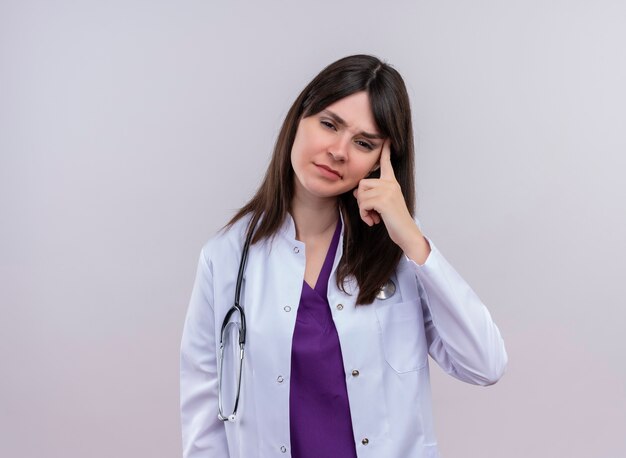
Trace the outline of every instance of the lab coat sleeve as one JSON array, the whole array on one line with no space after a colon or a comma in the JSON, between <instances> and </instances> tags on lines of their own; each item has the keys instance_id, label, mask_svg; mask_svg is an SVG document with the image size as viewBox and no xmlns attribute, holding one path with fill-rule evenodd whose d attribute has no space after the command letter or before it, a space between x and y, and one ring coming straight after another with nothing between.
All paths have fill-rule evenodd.
<instances>
[{"instance_id":1,"label":"lab coat sleeve","mask_svg":"<svg viewBox=\"0 0 626 458\"><path fill-rule=\"evenodd\" d=\"M229 457L224 424L217 419L218 405L216 346L214 333L213 282L211 270L203 252L200 256L196 277L187 313L181 342L180 361L180 396L183 458Z\"/></svg>"},{"instance_id":2,"label":"lab coat sleeve","mask_svg":"<svg viewBox=\"0 0 626 458\"><path fill-rule=\"evenodd\" d=\"M424 318L425 331L430 355L442 368L445 372L465 382L484 386L496 383L504 374L508 359L502 337L489 312L477 295L467 283L447 261L428 237L426 238L432 250L422 266L409 259L416 274Z\"/></svg>"}]
</instances>

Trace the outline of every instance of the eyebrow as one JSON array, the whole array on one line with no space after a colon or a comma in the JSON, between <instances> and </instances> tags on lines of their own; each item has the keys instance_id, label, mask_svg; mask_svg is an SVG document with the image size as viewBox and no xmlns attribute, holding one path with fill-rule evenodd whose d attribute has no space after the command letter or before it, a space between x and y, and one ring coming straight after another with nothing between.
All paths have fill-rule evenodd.
<instances>
[{"instance_id":1,"label":"eyebrow","mask_svg":"<svg viewBox=\"0 0 626 458\"><path fill-rule=\"evenodd\" d=\"M327 109L326 109L321 112L332 118L336 122L341 125L345 127L348 125L345 120L343 120L340 116L333 112ZM380 134L375 134L362 131L359 135L361 135L366 138L371 139L383 139L386 137Z\"/></svg>"}]
</instances>

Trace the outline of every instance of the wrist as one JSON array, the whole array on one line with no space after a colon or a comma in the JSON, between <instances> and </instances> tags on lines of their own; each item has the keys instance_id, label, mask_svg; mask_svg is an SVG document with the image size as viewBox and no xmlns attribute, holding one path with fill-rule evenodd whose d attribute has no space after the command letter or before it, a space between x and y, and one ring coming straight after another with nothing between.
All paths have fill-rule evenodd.
<instances>
[{"instance_id":1,"label":"wrist","mask_svg":"<svg viewBox=\"0 0 626 458\"><path fill-rule=\"evenodd\" d=\"M415 262L419 265L423 265L426 261L431 251L430 245L419 229L416 224L415 227L400 246L407 257Z\"/></svg>"}]
</instances>

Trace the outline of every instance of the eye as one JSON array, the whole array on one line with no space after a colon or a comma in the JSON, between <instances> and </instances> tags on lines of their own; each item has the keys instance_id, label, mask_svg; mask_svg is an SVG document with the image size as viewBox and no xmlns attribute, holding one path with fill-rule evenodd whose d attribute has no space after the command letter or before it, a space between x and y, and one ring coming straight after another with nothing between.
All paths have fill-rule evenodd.
<instances>
[{"instance_id":1,"label":"eye","mask_svg":"<svg viewBox=\"0 0 626 458\"><path fill-rule=\"evenodd\" d=\"M355 142L360 146L369 150L373 150L375 148L370 143L360 140L356 140Z\"/></svg>"},{"instance_id":2,"label":"eye","mask_svg":"<svg viewBox=\"0 0 626 458\"><path fill-rule=\"evenodd\" d=\"M320 120L321 124L325 126L325 127L329 129L336 130L335 126L330 122L325 120Z\"/></svg>"}]
</instances>

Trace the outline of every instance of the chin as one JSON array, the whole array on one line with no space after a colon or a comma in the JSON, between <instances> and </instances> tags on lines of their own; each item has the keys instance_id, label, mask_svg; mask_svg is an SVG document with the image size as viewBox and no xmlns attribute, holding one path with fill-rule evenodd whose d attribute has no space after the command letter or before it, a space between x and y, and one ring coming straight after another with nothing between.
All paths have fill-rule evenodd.
<instances>
[{"instance_id":1,"label":"chin","mask_svg":"<svg viewBox=\"0 0 626 458\"><path fill-rule=\"evenodd\" d=\"M352 189L347 187L346 183L338 182L331 182L313 177L308 177L306 181L302 181L296 182L296 192L301 192L317 198L336 198Z\"/></svg>"},{"instance_id":2,"label":"chin","mask_svg":"<svg viewBox=\"0 0 626 458\"><path fill-rule=\"evenodd\" d=\"M313 196L320 198L336 198L345 192L343 189L332 189L328 187L320 186L311 186L313 187L304 188L303 191Z\"/></svg>"}]
</instances>

